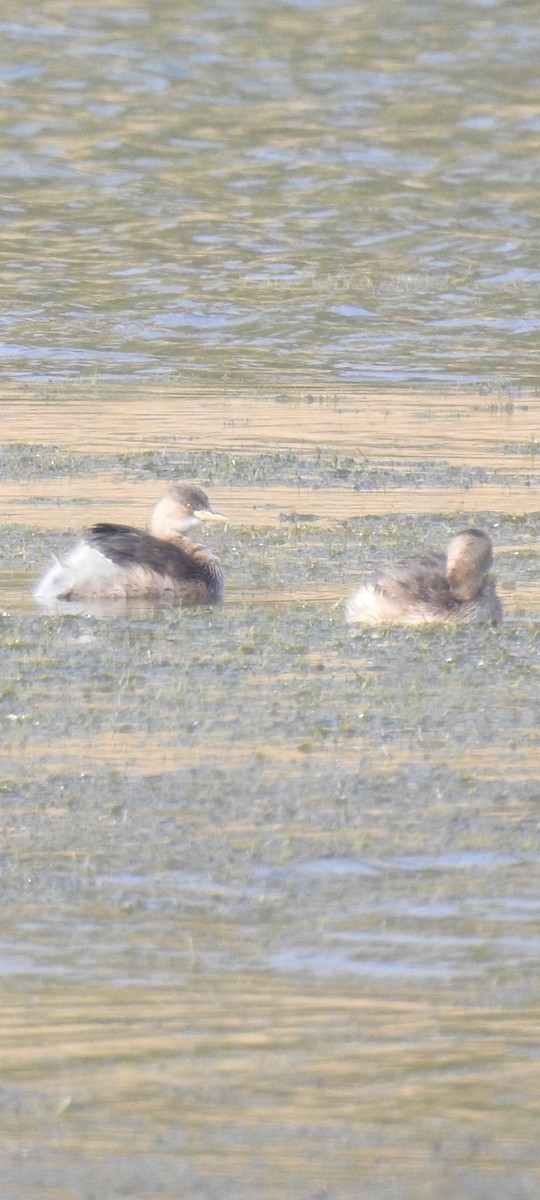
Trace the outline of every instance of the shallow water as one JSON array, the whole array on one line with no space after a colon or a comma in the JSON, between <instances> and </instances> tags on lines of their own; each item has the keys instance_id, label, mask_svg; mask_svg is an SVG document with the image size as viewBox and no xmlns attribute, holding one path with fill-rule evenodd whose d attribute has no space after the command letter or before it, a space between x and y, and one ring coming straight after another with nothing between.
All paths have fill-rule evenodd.
<instances>
[{"instance_id":1,"label":"shallow water","mask_svg":"<svg viewBox=\"0 0 540 1200\"><path fill-rule=\"evenodd\" d=\"M538 21L527 1L479 0L458 10L440 0L360 5L301 0L269 6L250 0L190 4L23 2L1 22L2 307L0 315L0 768L1 826L0 1194L8 1200L87 1198L289 1200L536 1200L540 1190L539 1117L538 528ZM166 482L198 478L230 523L208 535L227 572L226 604L217 611L181 612L171 604L89 605L48 613L33 605L32 582L83 525L101 518L142 522ZM362 577L399 550L436 544L473 521L490 532L506 621L495 628L347 630L341 601Z\"/></svg>"},{"instance_id":2,"label":"shallow water","mask_svg":"<svg viewBox=\"0 0 540 1200\"><path fill-rule=\"evenodd\" d=\"M155 389L150 422L142 396L20 393L2 401L2 657L0 774L2 797L2 1065L3 1147L0 1181L5 1197L104 1195L324 1197L373 1197L533 1197L538 1189L538 683L539 592L536 506L538 402L532 395L500 412L477 396L438 397L365 393L239 397L246 424L230 422L230 397ZM210 534L228 577L224 608L189 612L168 604L65 605L52 614L35 609L30 587L50 553L70 544L74 530L98 515L141 521L166 480L196 474L231 524ZM473 519L491 532L506 619L500 628L347 630L341 602L360 577L402 547L439 543ZM199 405L206 417L192 448L169 437L179 413L193 414ZM357 447L361 423L368 453Z\"/></svg>"}]
</instances>

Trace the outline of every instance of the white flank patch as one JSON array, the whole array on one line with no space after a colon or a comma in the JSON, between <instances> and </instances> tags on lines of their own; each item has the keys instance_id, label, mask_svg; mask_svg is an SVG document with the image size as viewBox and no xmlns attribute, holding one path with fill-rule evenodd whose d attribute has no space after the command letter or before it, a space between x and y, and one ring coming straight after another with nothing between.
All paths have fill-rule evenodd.
<instances>
[{"instance_id":1,"label":"white flank patch","mask_svg":"<svg viewBox=\"0 0 540 1200\"><path fill-rule=\"evenodd\" d=\"M39 602L47 603L75 591L78 598L89 598L102 595L126 594L121 585L121 573L119 567L94 548L81 541L74 548L63 562L56 561L43 576L34 591L34 598Z\"/></svg>"},{"instance_id":2,"label":"white flank patch","mask_svg":"<svg viewBox=\"0 0 540 1200\"><path fill-rule=\"evenodd\" d=\"M345 608L346 621L350 624L357 623L372 625L380 623L381 619L381 598L379 594L375 593L373 587L369 585L362 585L353 595L348 598Z\"/></svg>"}]
</instances>

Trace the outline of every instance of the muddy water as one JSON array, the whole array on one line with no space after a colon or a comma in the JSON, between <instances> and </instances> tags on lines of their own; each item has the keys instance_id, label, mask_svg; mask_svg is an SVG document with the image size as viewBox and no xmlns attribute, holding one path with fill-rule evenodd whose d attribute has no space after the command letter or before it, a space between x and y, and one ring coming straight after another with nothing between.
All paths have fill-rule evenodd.
<instances>
[{"instance_id":1,"label":"muddy water","mask_svg":"<svg viewBox=\"0 0 540 1200\"><path fill-rule=\"evenodd\" d=\"M540 404L533 395L502 406L477 396L360 393L253 395L162 388L147 395L14 393L1 400L2 646L0 775L2 826L1 1038L2 1196L220 1197L307 1198L532 1197L538 1195L538 871L539 847L537 436ZM226 604L214 613L141 603L43 614L32 604L31 584L50 554L69 545L76 529L101 515L141 522L166 480L197 477L231 522L210 535L228 576ZM347 631L341 601L360 576L399 548L438 543L471 519L490 531L507 618L498 628Z\"/></svg>"}]
</instances>

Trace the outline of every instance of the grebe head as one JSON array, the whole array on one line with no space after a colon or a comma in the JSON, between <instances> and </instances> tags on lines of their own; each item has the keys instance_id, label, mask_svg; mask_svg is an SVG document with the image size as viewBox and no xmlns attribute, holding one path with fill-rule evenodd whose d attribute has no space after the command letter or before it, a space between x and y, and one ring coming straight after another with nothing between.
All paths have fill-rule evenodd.
<instances>
[{"instance_id":1,"label":"grebe head","mask_svg":"<svg viewBox=\"0 0 540 1200\"><path fill-rule=\"evenodd\" d=\"M183 534L201 522L226 522L228 518L212 509L207 495L199 486L182 484L171 486L152 509L149 525L150 532L156 537L169 540L179 534Z\"/></svg>"},{"instance_id":2,"label":"grebe head","mask_svg":"<svg viewBox=\"0 0 540 1200\"><path fill-rule=\"evenodd\" d=\"M488 536L483 531L473 528L461 532L454 536L449 543L447 553L447 579L454 598L463 601L473 600L480 590L493 561L492 545Z\"/></svg>"}]
</instances>

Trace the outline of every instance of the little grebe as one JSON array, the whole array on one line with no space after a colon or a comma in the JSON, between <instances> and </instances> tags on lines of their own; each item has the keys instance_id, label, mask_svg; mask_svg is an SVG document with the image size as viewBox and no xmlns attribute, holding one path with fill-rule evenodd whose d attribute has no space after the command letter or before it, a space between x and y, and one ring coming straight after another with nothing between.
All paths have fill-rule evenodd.
<instances>
[{"instance_id":1,"label":"little grebe","mask_svg":"<svg viewBox=\"0 0 540 1200\"><path fill-rule=\"evenodd\" d=\"M349 624L358 623L368 625L391 623L417 625L425 623L472 622L496 622L502 618L502 607L493 582L488 573L492 563L492 547L489 536L474 527L459 533L450 540L447 552L429 551L401 560L385 568L373 583L362 585L346 602L346 619Z\"/></svg>"},{"instance_id":2,"label":"little grebe","mask_svg":"<svg viewBox=\"0 0 540 1200\"><path fill-rule=\"evenodd\" d=\"M90 528L63 561L56 560L35 588L34 597L39 602L104 599L170 595L184 605L219 603L223 599L224 579L219 561L210 551L186 538L185 533L200 522L225 522L227 518L211 509L206 493L197 486L181 484L169 488L151 511L148 532L122 524L100 523Z\"/></svg>"}]
</instances>

